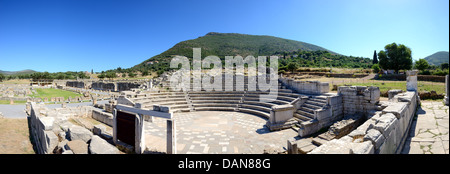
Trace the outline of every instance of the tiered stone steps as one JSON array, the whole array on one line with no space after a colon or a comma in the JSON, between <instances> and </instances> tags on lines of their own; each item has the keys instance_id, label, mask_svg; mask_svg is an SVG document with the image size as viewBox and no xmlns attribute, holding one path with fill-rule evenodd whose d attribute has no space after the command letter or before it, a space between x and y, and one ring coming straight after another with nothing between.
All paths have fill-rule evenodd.
<instances>
[{"instance_id":1,"label":"tiered stone steps","mask_svg":"<svg viewBox=\"0 0 450 174\"><path fill-rule=\"evenodd\" d=\"M244 91L229 91L231 92L223 91L200 91L196 92L188 92L188 96L192 103L193 109L196 111L235 111L242 99L242 97L244 93Z\"/></svg>"},{"instance_id":2,"label":"tiered stone steps","mask_svg":"<svg viewBox=\"0 0 450 174\"><path fill-rule=\"evenodd\" d=\"M189 104L186 100L185 95L183 92L162 92L160 93L155 93L147 94L148 97L132 98L131 100L135 102L136 103L141 103L141 107L147 109L152 109L154 104L169 106L173 112L189 112L190 110Z\"/></svg>"},{"instance_id":3,"label":"tiered stone steps","mask_svg":"<svg viewBox=\"0 0 450 174\"><path fill-rule=\"evenodd\" d=\"M322 97L318 96L312 96L308 98L306 102L302 104L300 108L294 113L294 118L296 118L299 123L297 123L295 127L292 128L296 131L298 131L301 122L310 121L314 119L314 110L320 109L324 107L327 103L326 99Z\"/></svg>"},{"instance_id":4,"label":"tiered stone steps","mask_svg":"<svg viewBox=\"0 0 450 174\"><path fill-rule=\"evenodd\" d=\"M245 91L204 91L171 92L151 93L146 94L147 97L134 98L133 101L141 103L144 108L151 108L155 104L165 105L169 106L173 112L205 111L236 111L248 113L256 115L266 119L270 119L270 111L272 106L288 104L295 100L302 95L296 93L279 83L276 95L276 100L269 102L264 102L260 101L260 97L267 97L271 94L270 91L265 92L259 91L247 91L247 84L244 84ZM294 117L298 123L305 121L309 121L314 119L314 110L323 108L326 104L326 99L324 98L311 96L294 114ZM234 84L234 89L236 88Z\"/></svg>"}]
</instances>

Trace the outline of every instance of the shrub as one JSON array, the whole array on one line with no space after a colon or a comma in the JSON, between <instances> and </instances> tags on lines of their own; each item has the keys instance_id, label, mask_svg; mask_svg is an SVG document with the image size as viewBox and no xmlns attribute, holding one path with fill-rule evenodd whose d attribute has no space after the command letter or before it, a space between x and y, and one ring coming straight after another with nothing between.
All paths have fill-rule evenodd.
<instances>
[{"instance_id":1,"label":"shrub","mask_svg":"<svg viewBox=\"0 0 450 174\"><path fill-rule=\"evenodd\" d=\"M424 72L423 70L421 74L424 75L431 75L431 72L428 70L424 70Z\"/></svg>"},{"instance_id":2,"label":"shrub","mask_svg":"<svg viewBox=\"0 0 450 174\"><path fill-rule=\"evenodd\" d=\"M130 78L133 78L137 76L138 75L132 72L129 72L128 75Z\"/></svg>"},{"instance_id":3,"label":"shrub","mask_svg":"<svg viewBox=\"0 0 450 174\"><path fill-rule=\"evenodd\" d=\"M444 76L448 74L448 69L446 70L437 69L433 71L432 70L432 75Z\"/></svg>"},{"instance_id":4,"label":"shrub","mask_svg":"<svg viewBox=\"0 0 450 174\"><path fill-rule=\"evenodd\" d=\"M381 69L379 66L379 64L375 64L372 66L372 70L373 68L374 73L379 73Z\"/></svg>"}]
</instances>

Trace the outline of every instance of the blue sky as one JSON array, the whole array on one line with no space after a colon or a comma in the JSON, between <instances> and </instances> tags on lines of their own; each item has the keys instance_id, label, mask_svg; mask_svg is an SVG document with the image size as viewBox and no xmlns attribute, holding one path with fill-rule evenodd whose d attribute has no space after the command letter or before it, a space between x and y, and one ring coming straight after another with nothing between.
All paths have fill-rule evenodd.
<instances>
[{"instance_id":1,"label":"blue sky","mask_svg":"<svg viewBox=\"0 0 450 174\"><path fill-rule=\"evenodd\" d=\"M0 0L0 70L15 71L26 69L51 72L103 70L114 69L118 67L129 68L172 47L178 42L196 38L210 32L237 33L260 35L268 35L311 43L345 55L372 57L374 50L382 50L385 45L394 42L406 45L412 49L413 59L423 58L438 51L449 51L449 0L316 0L312 1L298 0L249 0L245 1L239 0L220 1L212 0L175 1L125 0L50 0L37 1L11 0Z\"/></svg>"}]
</instances>

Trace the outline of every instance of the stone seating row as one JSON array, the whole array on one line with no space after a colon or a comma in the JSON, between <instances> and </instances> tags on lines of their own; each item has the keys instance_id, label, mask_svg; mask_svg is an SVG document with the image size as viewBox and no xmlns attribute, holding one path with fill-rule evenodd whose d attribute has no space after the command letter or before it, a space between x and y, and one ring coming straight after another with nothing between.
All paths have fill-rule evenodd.
<instances>
[{"instance_id":1,"label":"stone seating row","mask_svg":"<svg viewBox=\"0 0 450 174\"><path fill-rule=\"evenodd\" d=\"M173 112L186 111L190 110L190 105L192 106L192 110L199 111L238 111L253 114L261 117L267 119L270 117L271 106L288 104L299 97L300 95L292 92L292 90L286 89L278 89L275 101L269 103L259 101L260 97L264 97L264 95L270 94L270 92L254 91L202 91L176 92L150 93L145 94L149 97L135 98L134 101L143 104L143 108L151 108L153 104L167 105L171 108Z\"/></svg>"},{"instance_id":2,"label":"stone seating row","mask_svg":"<svg viewBox=\"0 0 450 174\"><path fill-rule=\"evenodd\" d=\"M174 113L179 112L186 112L190 111L190 109L187 101L183 92L162 92L160 93L146 93L147 97L133 98L131 100L136 103L141 103L141 107L148 109L152 109L154 104L169 106Z\"/></svg>"},{"instance_id":3,"label":"stone seating row","mask_svg":"<svg viewBox=\"0 0 450 174\"><path fill-rule=\"evenodd\" d=\"M239 112L249 113L255 115L256 115L268 120L270 117L270 113L264 112L257 110L246 108L239 108Z\"/></svg>"}]
</instances>

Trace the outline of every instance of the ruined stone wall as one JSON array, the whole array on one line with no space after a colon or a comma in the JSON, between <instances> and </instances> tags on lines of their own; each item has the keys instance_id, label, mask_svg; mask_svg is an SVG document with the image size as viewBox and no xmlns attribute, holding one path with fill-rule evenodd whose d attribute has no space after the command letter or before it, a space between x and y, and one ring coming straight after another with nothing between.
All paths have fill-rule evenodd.
<instances>
[{"instance_id":1,"label":"ruined stone wall","mask_svg":"<svg viewBox=\"0 0 450 174\"><path fill-rule=\"evenodd\" d=\"M330 107L332 113L332 117L337 118L342 118L344 116L343 101L343 97L339 95L334 95L332 96L328 96L327 99L327 103Z\"/></svg>"},{"instance_id":2,"label":"ruined stone wall","mask_svg":"<svg viewBox=\"0 0 450 174\"><path fill-rule=\"evenodd\" d=\"M69 87L84 88L85 88L85 83L82 81L67 81L65 85Z\"/></svg>"},{"instance_id":3,"label":"ruined stone wall","mask_svg":"<svg viewBox=\"0 0 450 174\"><path fill-rule=\"evenodd\" d=\"M103 123L112 127L113 125L113 117L112 113L104 112L96 110L93 110L92 113L92 118L94 118L94 119Z\"/></svg>"},{"instance_id":4,"label":"ruined stone wall","mask_svg":"<svg viewBox=\"0 0 450 174\"><path fill-rule=\"evenodd\" d=\"M28 84L0 84L0 100L6 100L21 101L25 101L27 100L27 96L32 94L36 92L36 91L31 88L30 87Z\"/></svg>"},{"instance_id":5,"label":"ruined stone wall","mask_svg":"<svg viewBox=\"0 0 450 174\"><path fill-rule=\"evenodd\" d=\"M91 117L93 114L93 107L89 106L84 106L69 108L63 108L49 109L43 104L37 104L33 102L29 102L27 105L27 113L29 114L30 120L29 125L32 138L36 147L36 153L41 154L82 154L115 153L115 154L119 153L118 149L100 137L103 135L99 133L96 135L86 128L72 123L67 119L77 117Z\"/></svg>"},{"instance_id":6,"label":"ruined stone wall","mask_svg":"<svg viewBox=\"0 0 450 174\"><path fill-rule=\"evenodd\" d=\"M141 83L135 82L92 82L91 88L96 90L109 91L125 91L130 90L133 88L139 88L141 85Z\"/></svg>"},{"instance_id":7,"label":"ruined stone wall","mask_svg":"<svg viewBox=\"0 0 450 174\"><path fill-rule=\"evenodd\" d=\"M52 131L53 127L54 118L52 117L41 117L40 112L40 106L33 102L31 103L30 120L30 124L29 126L31 130L31 135L33 138L36 148L38 154L45 154L52 153L54 148L57 146L58 142L58 136Z\"/></svg>"},{"instance_id":8,"label":"ruined stone wall","mask_svg":"<svg viewBox=\"0 0 450 174\"><path fill-rule=\"evenodd\" d=\"M329 84L328 82L310 81L296 81L290 78L280 76L279 79L280 82L285 86L299 93L306 94L310 94L317 95L327 93L329 92Z\"/></svg>"},{"instance_id":9,"label":"ruined stone wall","mask_svg":"<svg viewBox=\"0 0 450 174\"><path fill-rule=\"evenodd\" d=\"M73 108L63 108L49 109L43 104L37 104L33 102L27 103L27 107L30 119L30 123L31 135L33 138L38 154L45 154L62 153L64 144L69 141L64 141L68 137L72 137L71 141L77 139L76 136L83 134L82 136L85 137L91 136L90 131L83 128L79 126L76 126L67 121L68 118L73 117L87 117L92 115L92 107L88 106L84 106ZM86 140L87 143L87 137Z\"/></svg>"},{"instance_id":10,"label":"ruined stone wall","mask_svg":"<svg viewBox=\"0 0 450 174\"><path fill-rule=\"evenodd\" d=\"M116 84L118 92L119 91L124 91L131 90L133 88L139 88L141 84L134 82L117 82Z\"/></svg>"},{"instance_id":11,"label":"ruined stone wall","mask_svg":"<svg viewBox=\"0 0 450 174\"><path fill-rule=\"evenodd\" d=\"M378 87L353 86L342 86L338 88L338 95L342 96L343 114L346 115L351 115L359 113L366 115L372 111L377 109L377 105L375 105L379 102L380 96L380 91Z\"/></svg>"},{"instance_id":12,"label":"ruined stone wall","mask_svg":"<svg viewBox=\"0 0 450 174\"><path fill-rule=\"evenodd\" d=\"M417 107L418 101L417 93L414 91L410 91L398 94L390 101L384 104L388 106L371 117L356 129L351 132L347 135L339 139L334 139L318 147L309 153L316 154L328 153L334 154L338 153L349 154L389 154L400 153L403 147L405 141L408 135L409 129Z\"/></svg>"},{"instance_id":13,"label":"ruined stone wall","mask_svg":"<svg viewBox=\"0 0 450 174\"><path fill-rule=\"evenodd\" d=\"M93 82L91 86L92 89L106 91L110 90L111 91L116 91L116 87L115 83L105 82Z\"/></svg>"}]
</instances>

